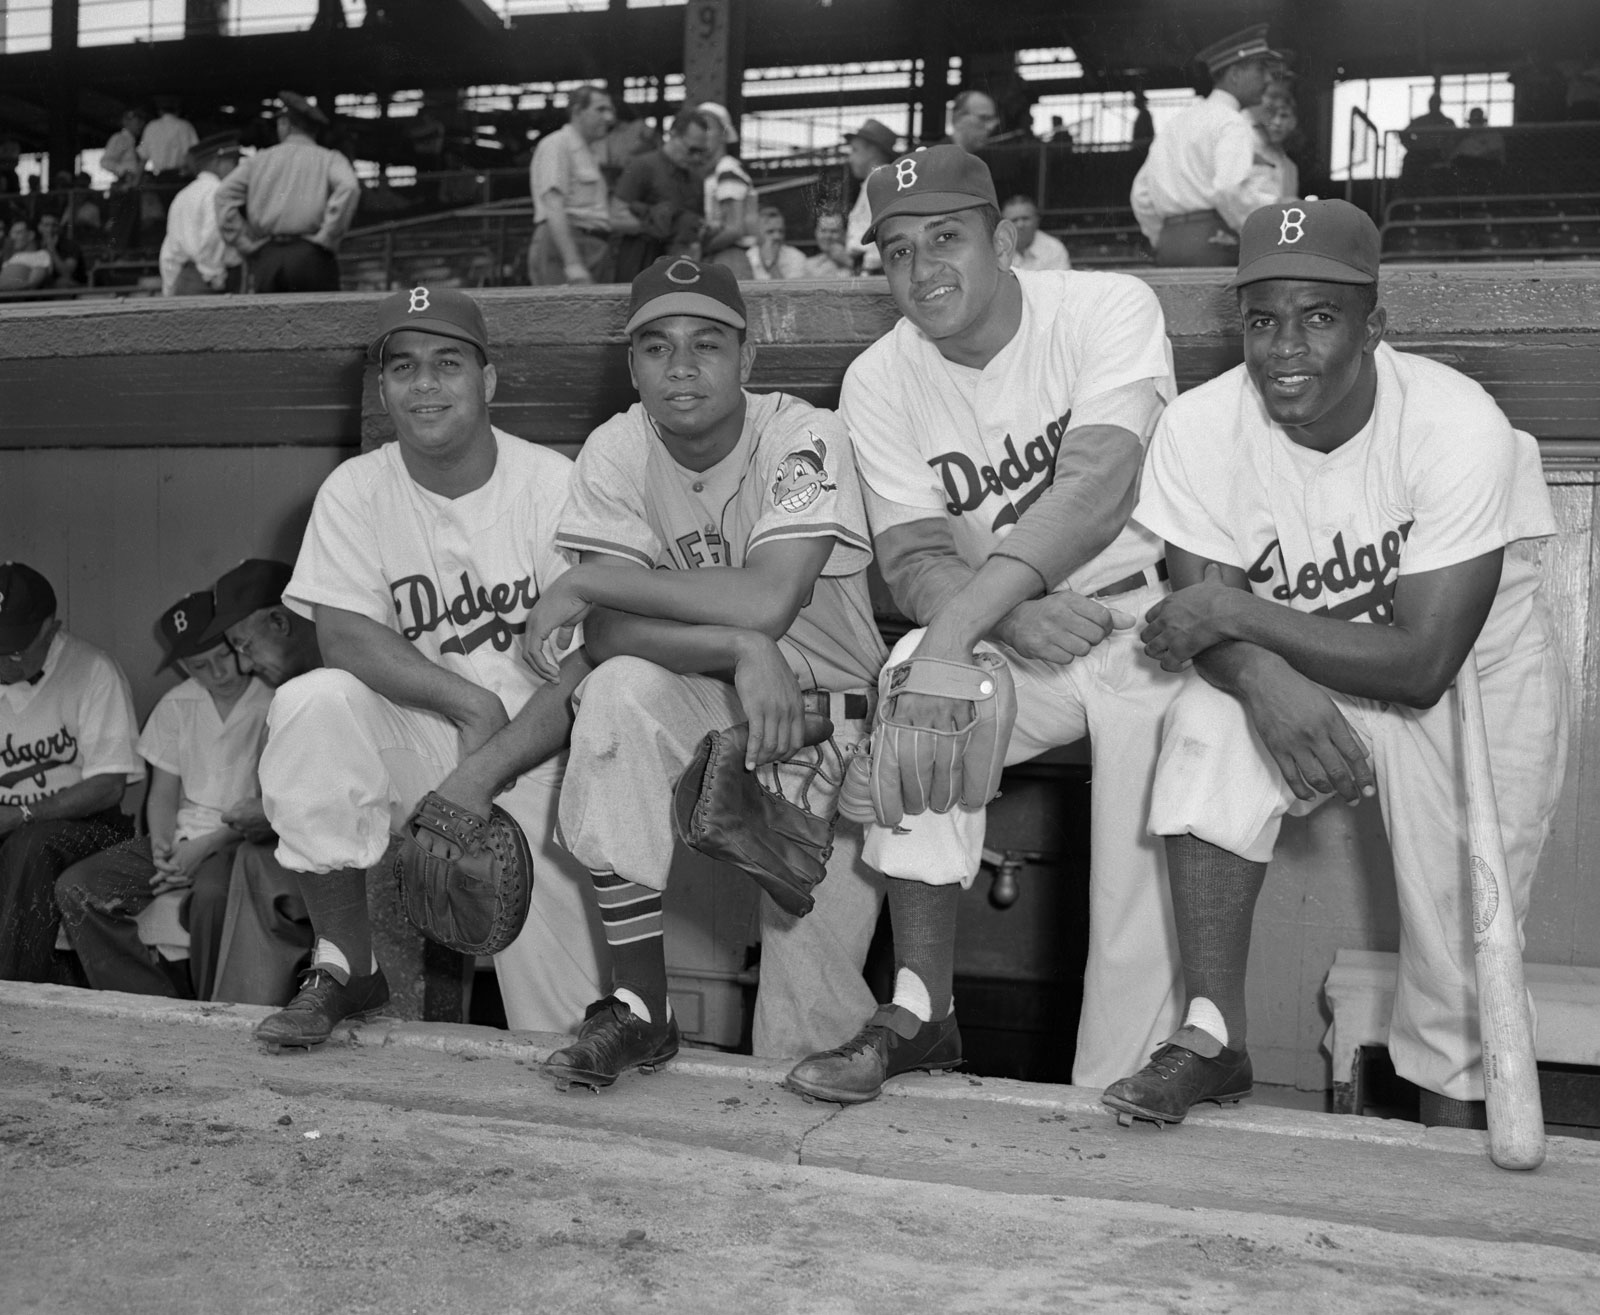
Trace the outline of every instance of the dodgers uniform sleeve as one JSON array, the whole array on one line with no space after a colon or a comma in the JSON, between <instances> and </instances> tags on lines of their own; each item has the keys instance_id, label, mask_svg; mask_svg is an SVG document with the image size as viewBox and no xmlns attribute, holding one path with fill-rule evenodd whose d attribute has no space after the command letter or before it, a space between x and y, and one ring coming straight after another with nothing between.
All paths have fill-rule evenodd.
<instances>
[{"instance_id":1,"label":"dodgers uniform sleeve","mask_svg":"<svg viewBox=\"0 0 1600 1315\"><path fill-rule=\"evenodd\" d=\"M136 748L138 725L130 687L126 677L110 658L98 653L93 656L78 702L77 731L83 779L101 775L123 775L130 784L143 779L145 770Z\"/></svg>"},{"instance_id":2,"label":"dodgers uniform sleeve","mask_svg":"<svg viewBox=\"0 0 1600 1315\"><path fill-rule=\"evenodd\" d=\"M1142 379L1154 379L1161 401L1169 404L1177 395L1170 344L1160 303L1152 289L1141 280L1127 275L1103 273L1076 273L1062 278L1069 295L1063 298L1058 313L1068 317L1076 332L1073 349L1077 370L1073 383L1074 412L1071 426L1096 422L1088 415L1096 399Z\"/></svg>"},{"instance_id":3,"label":"dodgers uniform sleeve","mask_svg":"<svg viewBox=\"0 0 1600 1315\"><path fill-rule=\"evenodd\" d=\"M1423 411L1440 417L1415 445L1407 444L1406 474L1412 522L1401 557L1401 574L1413 574L1453 566L1522 539L1552 535L1556 529L1546 487L1537 462L1537 447L1527 435L1517 433L1485 394L1482 406Z\"/></svg>"},{"instance_id":4,"label":"dodgers uniform sleeve","mask_svg":"<svg viewBox=\"0 0 1600 1315\"><path fill-rule=\"evenodd\" d=\"M761 510L746 546L746 555L765 544L792 539L830 537L836 542L821 574L846 577L865 569L872 556L865 513L846 427L837 415L791 398L782 398L763 436L756 461L763 488Z\"/></svg>"},{"instance_id":5,"label":"dodgers uniform sleeve","mask_svg":"<svg viewBox=\"0 0 1600 1315\"><path fill-rule=\"evenodd\" d=\"M181 685L164 693L149 716L137 742L137 752L150 765L182 778L182 716L176 696Z\"/></svg>"},{"instance_id":6,"label":"dodgers uniform sleeve","mask_svg":"<svg viewBox=\"0 0 1600 1315\"><path fill-rule=\"evenodd\" d=\"M861 479L873 494L873 530L879 533L895 525L923 519L947 517L948 495L927 461L911 429L906 409L899 401L899 385L890 372L892 340L885 340L859 358L847 370L842 388L840 413L847 428Z\"/></svg>"},{"instance_id":7,"label":"dodgers uniform sleeve","mask_svg":"<svg viewBox=\"0 0 1600 1315\"><path fill-rule=\"evenodd\" d=\"M291 580L283 596L286 607L311 620L318 604L351 611L392 628L396 623L396 610L385 575L380 552L380 534L366 490L365 466L358 476L351 462L335 470L319 489Z\"/></svg>"},{"instance_id":8,"label":"dodgers uniform sleeve","mask_svg":"<svg viewBox=\"0 0 1600 1315\"><path fill-rule=\"evenodd\" d=\"M652 569L663 547L652 525L642 484L643 464L625 460L626 435L622 427L630 422L631 412L608 422L589 436L580 452L569 483L567 500L556 535L556 546L575 554L598 553L619 557Z\"/></svg>"},{"instance_id":9,"label":"dodgers uniform sleeve","mask_svg":"<svg viewBox=\"0 0 1600 1315\"><path fill-rule=\"evenodd\" d=\"M1167 410L1158 423L1148 449L1137 502L1132 518L1173 546L1211 560L1245 569L1247 564L1227 527L1226 483L1236 476L1199 419L1181 404Z\"/></svg>"}]
</instances>

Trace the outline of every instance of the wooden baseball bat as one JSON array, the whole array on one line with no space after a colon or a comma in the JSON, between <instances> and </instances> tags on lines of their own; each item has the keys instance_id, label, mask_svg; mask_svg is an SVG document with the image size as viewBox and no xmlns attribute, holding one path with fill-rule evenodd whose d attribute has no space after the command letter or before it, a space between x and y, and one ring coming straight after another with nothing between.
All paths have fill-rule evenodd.
<instances>
[{"instance_id":1,"label":"wooden baseball bat","mask_svg":"<svg viewBox=\"0 0 1600 1315\"><path fill-rule=\"evenodd\" d=\"M1539 1167L1545 1156L1545 1137L1533 1039L1532 1020L1490 766L1475 651L1469 653L1459 672L1457 688L1463 731L1475 963L1490 1152L1493 1163L1504 1169L1528 1170Z\"/></svg>"}]
</instances>

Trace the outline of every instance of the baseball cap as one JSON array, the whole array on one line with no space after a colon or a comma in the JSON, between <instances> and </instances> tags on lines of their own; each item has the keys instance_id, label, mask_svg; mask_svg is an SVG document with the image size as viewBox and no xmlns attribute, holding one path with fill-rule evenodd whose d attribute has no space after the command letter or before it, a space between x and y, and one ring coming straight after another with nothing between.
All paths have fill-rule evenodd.
<instances>
[{"instance_id":1,"label":"baseball cap","mask_svg":"<svg viewBox=\"0 0 1600 1315\"><path fill-rule=\"evenodd\" d=\"M378 305L375 330L368 349L369 360L379 360L384 342L394 332L408 330L443 336L472 344L488 357L488 334L482 311L474 300L464 292L453 288L432 288L420 285L391 295Z\"/></svg>"},{"instance_id":2,"label":"baseball cap","mask_svg":"<svg viewBox=\"0 0 1600 1315\"><path fill-rule=\"evenodd\" d=\"M213 590L214 614L199 638L207 646L217 639L225 637L226 630L259 610L279 605L293 573L289 564L269 559L246 559L219 578Z\"/></svg>"},{"instance_id":3,"label":"baseball cap","mask_svg":"<svg viewBox=\"0 0 1600 1315\"><path fill-rule=\"evenodd\" d=\"M296 92L285 90L279 92L278 97L282 109L323 126L329 125L329 119L324 112L304 96Z\"/></svg>"},{"instance_id":4,"label":"baseball cap","mask_svg":"<svg viewBox=\"0 0 1600 1315\"><path fill-rule=\"evenodd\" d=\"M213 620L215 609L212 592L208 589L190 593L167 609L158 620L158 630L167 653L162 665L193 656L226 642L221 632L209 638L206 633Z\"/></svg>"},{"instance_id":5,"label":"baseball cap","mask_svg":"<svg viewBox=\"0 0 1600 1315\"><path fill-rule=\"evenodd\" d=\"M717 264L703 264L684 256L659 258L633 280L629 314L624 331L629 334L650 321L672 315L698 316L741 329L746 327L745 305L735 276L729 267Z\"/></svg>"},{"instance_id":6,"label":"baseball cap","mask_svg":"<svg viewBox=\"0 0 1600 1315\"><path fill-rule=\"evenodd\" d=\"M700 112L717 120L721 127L725 138L729 142L737 141L737 133L729 109L717 102L702 102L692 107Z\"/></svg>"},{"instance_id":7,"label":"baseball cap","mask_svg":"<svg viewBox=\"0 0 1600 1315\"><path fill-rule=\"evenodd\" d=\"M892 157L895 153L899 137L891 128L874 118L868 118L855 132L845 134L843 140L847 143L855 139L861 139L878 148L887 156Z\"/></svg>"},{"instance_id":8,"label":"baseball cap","mask_svg":"<svg viewBox=\"0 0 1600 1315\"><path fill-rule=\"evenodd\" d=\"M211 134L199 140L190 149L190 154L195 160L200 161L226 154L235 154L239 152L241 137L238 131L226 130Z\"/></svg>"},{"instance_id":9,"label":"baseball cap","mask_svg":"<svg viewBox=\"0 0 1600 1315\"><path fill-rule=\"evenodd\" d=\"M1375 223L1365 212L1343 199L1279 201L1251 212L1241 229L1239 265L1232 286L1236 288L1267 279L1298 279L1351 284L1375 284L1379 276L1380 236Z\"/></svg>"},{"instance_id":10,"label":"baseball cap","mask_svg":"<svg viewBox=\"0 0 1600 1315\"><path fill-rule=\"evenodd\" d=\"M877 227L888 218L902 214L927 215L947 213L989 205L999 209L997 193L988 167L980 158L953 144L941 144L916 150L872 171L866 182L872 221L863 237L863 242L875 242Z\"/></svg>"},{"instance_id":11,"label":"baseball cap","mask_svg":"<svg viewBox=\"0 0 1600 1315\"><path fill-rule=\"evenodd\" d=\"M1251 26L1218 40L1197 53L1196 60L1205 64L1214 78L1232 64L1248 59L1261 58L1283 61L1285 57L1283 53L1271 48L1267 41L1268 25L1263 23Z\"/></svg>"},{"instance_id":12,"label":"baseball cap","mask_svg":"<svg viewBox=\"0 0 1600 1315\"><path fill-rule=\"evenodd\" d=\"M12 655L28 647L38 636L41 626L55 614L57 605L56 595L48 580L35 569L21 562L0 562L0 655Z\"/></svg>"}]
</instances>

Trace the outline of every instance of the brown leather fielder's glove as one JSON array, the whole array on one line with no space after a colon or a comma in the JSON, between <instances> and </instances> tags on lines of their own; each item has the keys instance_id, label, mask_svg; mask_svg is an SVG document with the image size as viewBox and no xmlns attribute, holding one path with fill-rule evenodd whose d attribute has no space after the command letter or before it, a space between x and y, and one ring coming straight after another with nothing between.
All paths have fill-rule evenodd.
<instances>
[{"instance_id":1,"label":"brown leather fielder's glove","mask_svg":"<svg viewBox=\"0 0 1600 1315\"><path fill-rule=\"evenodd\" d=\"M905 816L930 811L943 814L958 804L970 809L983 808L997 793L1016 710L1013 676L1003 658L992 652L979 652L971 664L919 657L886 669L880 674L880 696L871 749L870 792L877 820L885 826L896 827ZM973 705L971 717L963 715L954 730L940 730L910 725L898 719L898 697L907 693L935 696Z\"/></svg>"},{"instance_id":2,"label":"brown leather fielder's glove","mask_svg":"<svg viewBox=\"0 0 1600 1315\"><path fill-rule=\"evenodd\" d=\"M811 891L823 878L832 847L835 816L834 804L843 773L843 762L831 742L832 726L825 718L807 716L807 740L813 742L782 763L745 770L749 728L746 724L708 733L676 787L673 812L676 831L686 845L711 858L736 865L751 876L787 914L803 917L815 905Z\"/></svg>"},{"instance_id":3,"label":"brown leather fielder's glove","mask_svg":"<svg viewBox=\"0 0 1600 1315\"><path fill-rule=\"evenodd\" d=\"M427 937L467 955L493 954L507 947L521 931L529 911L533 874L530 848L519 826L506 810L493 804L487 821L431 791L418 804L403 827L394 867L401 902L410 921ZM419 830L432 834L438 853L431 853L416 841Z\"/></svg>"}]
</instances>

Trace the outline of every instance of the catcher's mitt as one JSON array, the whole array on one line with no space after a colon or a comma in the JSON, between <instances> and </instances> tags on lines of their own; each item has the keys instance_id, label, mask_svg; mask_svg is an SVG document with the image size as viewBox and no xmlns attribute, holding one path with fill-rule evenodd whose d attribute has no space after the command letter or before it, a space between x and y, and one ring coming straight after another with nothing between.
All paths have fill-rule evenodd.
<instances>
[{"instance_id":1,"label":"catcher's mitt","mask_svg":"<svg viewBox=\"0 0 1600 1315\"><path fill-rule=\"evenodd\" d=\"M823 719L807 717L808 740L819 740L783 762L747 771L745 765L749 728L746 724L708 733L676 787L673 812L676 831L684 843L706 856L736 865L752 876L785 912L802 917L815 905L811 890L822 880L833 845L834 802L843 774L843 761L829 738L833 727ZM826 801L820 812L807 806L812 798ZM813 723L819 720L826 729L813 736Z\"/></svg>"},{"instance_id":2,"label":"catcher's mitt","mask_svg":"<svg viewBox=\"0 0 1600 1315\"><path fill-rule=\"evenodd\" d=\"M507 947L520 932L528 914L533 876L531 853L525 836L510 814L495 804L487 821L431 791L416 806L403 828L394 867L401 902L410 921L426 936L466 955L493 954ZM416 839L419 830L430 832L442 852L430 853Z\"/></svg>"},{"instance_id":3,"label":"catcher's mitt","mask_svg":"<svg viewBox=\"0 0 1600 1315\"><path fill-rule=\"evenodd\" d=\"M917 657L881 672L877 720L872 739L870 786L873 807L879 822L888 827L898 826L904 816L930 811L943 814L958 804L971 809L984 807L997 793L1016 710L1014 682L1004 659L990 652L979 652L974 665ZM897 720L898 695L915 693L972 703L973 715L952 731L913 726Z\"/></svg>"}]
</instances>

